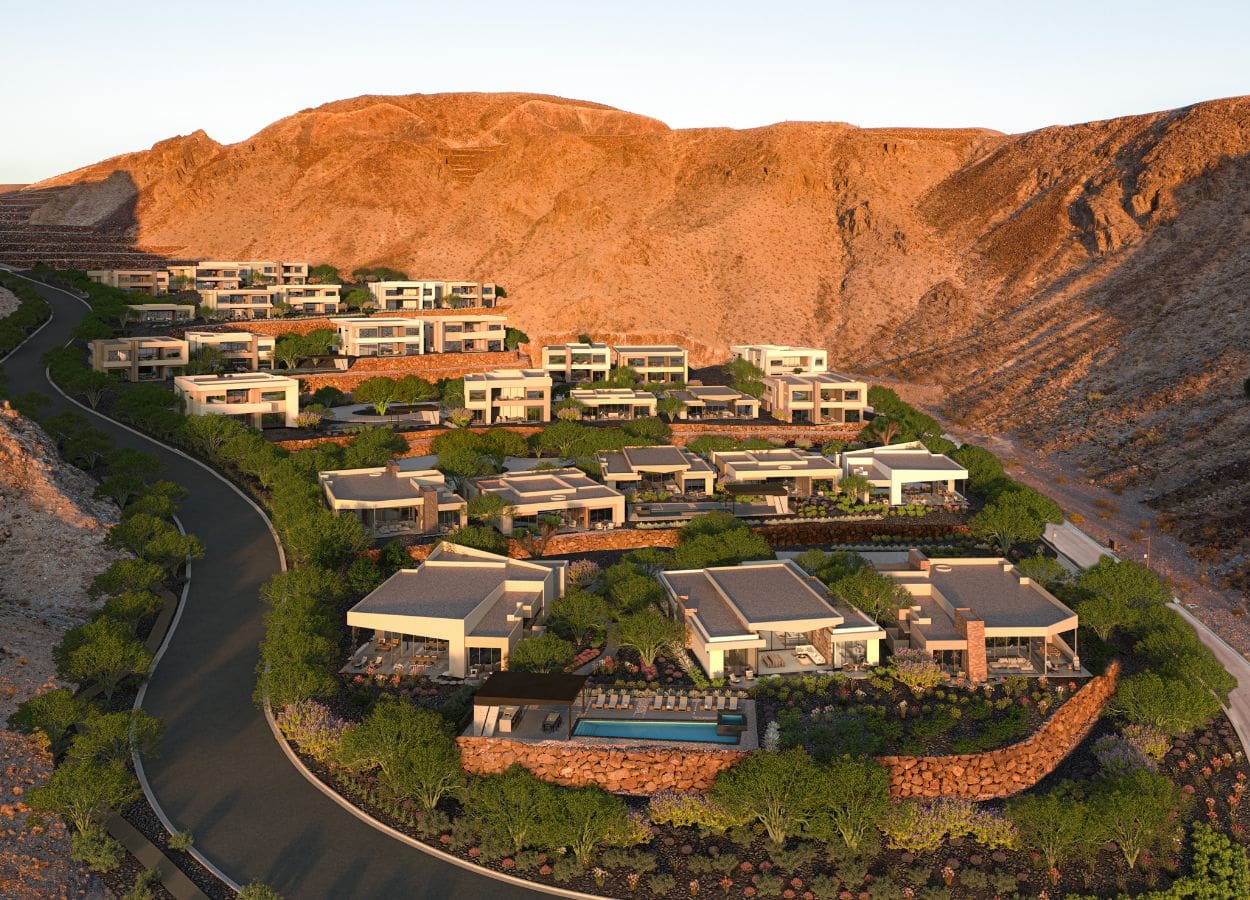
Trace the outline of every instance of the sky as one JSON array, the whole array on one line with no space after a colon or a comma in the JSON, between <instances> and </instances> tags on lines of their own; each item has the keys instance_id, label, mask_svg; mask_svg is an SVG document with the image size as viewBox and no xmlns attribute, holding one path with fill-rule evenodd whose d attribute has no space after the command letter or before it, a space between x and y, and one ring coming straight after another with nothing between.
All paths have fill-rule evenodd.
<instances>
[{"instance_id":1,"label":"sky","mask_svg":"<svg viewBox=\"0 0 1250 900\"><path fill-rule=\"evenodd\" d=\"M720 0L616 0L477 2L473 0L261 0L202 3L104 0L0 0L4 52L0 70L0 183L27 183L201 128L221 143L239 142L278 118L320 104L359 95L522 90L600 102L663 120L673 127L752 127L785 120L842 121L861 126L987 127L1012 132L1172 108L1207 99L1250 93L1250 3L1224 0L1081 0L926 0L823 0Z\"/></svg>"}]
</instances>

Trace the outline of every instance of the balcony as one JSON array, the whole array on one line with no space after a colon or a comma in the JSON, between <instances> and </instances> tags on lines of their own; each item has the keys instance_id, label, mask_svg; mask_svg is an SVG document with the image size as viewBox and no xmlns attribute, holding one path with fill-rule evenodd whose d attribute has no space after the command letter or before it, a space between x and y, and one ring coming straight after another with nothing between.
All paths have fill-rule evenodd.
<instances>
[{"instance_id":1,"label":"balcony","mask_svg":"<svg viewBox=\"0 0 1250 900\"><path fill-rule=\"evenodd\" d=\"M251 401L245 398L234 399L229 398L224 400L210 401L204 403L204 408L207 412L220 414L235 415L253 413L285 413L285 405L283 401Z\"/></svg>"}]
</instances>

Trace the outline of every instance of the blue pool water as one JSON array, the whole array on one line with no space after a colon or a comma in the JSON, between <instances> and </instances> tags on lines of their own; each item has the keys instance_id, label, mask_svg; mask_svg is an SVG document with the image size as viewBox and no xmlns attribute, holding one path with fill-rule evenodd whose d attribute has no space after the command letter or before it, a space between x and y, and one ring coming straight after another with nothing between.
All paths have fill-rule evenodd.
<instances>
[{"instance_id":1,"label":"blue pool water","mask_svg":"<svg viewBox=\"0 0 1250 900\"><path fill-rule=\"evenodd\" d=\"M699 742L723 744L739 744L739 735L717 735L716 721L681 721L606 719L583 718L578 721L573 732L574 736L646 739L651 740Z\"/></svg>"}]
</instances>

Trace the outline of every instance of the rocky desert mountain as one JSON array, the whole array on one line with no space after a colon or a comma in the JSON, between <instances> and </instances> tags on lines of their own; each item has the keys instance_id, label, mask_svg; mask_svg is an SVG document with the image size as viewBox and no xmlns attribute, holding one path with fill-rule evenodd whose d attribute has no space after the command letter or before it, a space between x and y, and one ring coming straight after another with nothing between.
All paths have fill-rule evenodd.
<instances>
[{"instance_id":1,"label":"rocky desert mountain","mask_svg":"<svg viewBox=\"0 0 1250 900\"><path fill-rule=\"evenodd\" d=\"M846 369L938 383L944 390L943 413L966 425L1017 433L1041 452L1062 451L1100 481L1146 494L1176 530L1218 562L1217 574L1245 577L1250 549L1250 404L1241 385L1250 371L1250 97L1220 100L1169 111L1010 135L983 129L862 129L839 123L787 122L749 130L669 128L659 121L591 103L519 93L356 98L297 113L234 145L221 145L200 131L48 180L0 200L32 230L92 239L124 229L140 250L181 257L295 258L340 265L388 264L416 276L493 279L508 288L510 316L537 341L589 331L604 339L680 340L709 362L740 340L823 344Z\"/></svg>"}]
</instances>

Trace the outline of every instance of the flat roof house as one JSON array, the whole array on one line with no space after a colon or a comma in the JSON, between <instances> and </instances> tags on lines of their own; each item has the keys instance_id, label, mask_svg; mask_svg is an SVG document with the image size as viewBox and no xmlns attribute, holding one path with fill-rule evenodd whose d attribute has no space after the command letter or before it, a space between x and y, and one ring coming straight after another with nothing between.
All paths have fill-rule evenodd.
<instances>
[{"instance_id":1,"label":"flat roof house","mask_svg":"<svg viewBox=\"0 0 1250 900\"><path fill-rule=\"evenodd\" d=\"M610 486L627 490L665 490L684 495L703 495L712 493L715 477L712 467L697 454L680 447L663 445L655 446L626 447L619 451L602 451L598 457L604 481Z\"/></svg>"},{"instance_id":2,"label":"flat roof house","mask_svg":"<svg viewBox=\"0 0 1250 900\"><path fill-rule=\"evenodd\" d=\"M682 420L723 419L754 419L759 416L760 400L728 386L714 385L690 384L683 390L669 391L666 395L683 401L683 407L677 417Z\"/></svg>"},{"instance_id":3,"label":"flat roof house","mask_svg":"<svg viewBox=\"0 0 1250 900\"><path fill-rule=\"evenodd\" d=\"M196 290L230 290L250 285L305 284L309 268L306 262L204 260L193 263L168 266L168 272L173 286Z\"/></svg>"},{"instance_id":4,"label":"flat roof house","mask_svg":"<svg viewBox=\"0 0 1250 900\"><path fill-rule=\"evenodd\" d=\"M686 382L688 378L688 351L684 348L673 345L618 345L613 348L612 355L614 368L629 368L635 371L643 383L657 383Z\"/></svg>"},{"instance_id":5,"label":"flat roof house","mask_svg":"<svg viewBox=\"0 0 1250 900\"><path fill-rule=\"evenodd\" d=\"M844 452L841 457L843 475L856 474L866 477L873 488L888 493L890 505L899 505L905 502L941 504L963 501L956 492L956 482L966 480L969 474L964 467L946 456L932 453L919 441Z\"/></svg>"},{"instance_id":6,"label":"flat roof house","mask_svg":"<svg viewBox=\"0 0 1250 900\"><path fill-rule=\"evenodd\" d=\"M903 565L877 565L878 569L902 585L912 597L912 606L900 609L898 627L889 629L893 647L909 647L930 652L946 669L979 683L992 676L1084 675L1077 652L1078 615L1003 558L929 558L914 548Z\"/></svg>"},{"instance_id":7,"label":"flat roof house","mask_svg":"<svg viewBox=\"0 0 1250 900\"><path fill-rule=\"evenodd\" d=\"M542 370L526 369L500 369L489 372L464 376L465 407L473 414L473 422L477 424L492 424L509 422L530 423L550 422L551 416L551 395L552 381L550 375Z\"/></svg>"},{"instance_id":8,"label":"flat roof house","mask_svg":"<svg viewBox=\"0 0 1250 900\"><path fill-rule=\"evenodd\" d=\"M579 531L620 527L625 522L625 497L618 491L591 478L575 467L562 469L521 471L477 479L472 486L472 492L500 497L506 504L505 514L501 517L499 527L504 534L511 534L516 527L536 527L542 515L558 515L562 520L563 528Z\"/></svg>"},{"instance_id":9,"label":"flat roof house","mask_svg":"<svg viewBox=\"0 0 1250 900\"><path fill-rule=\"evenodd\" d=\"M188 341L164 336L100 339L89 342L92 370L105 373L120 372L127 381L144 381L168 379L184 368L188 361Z\"/></svg>"},{"instance_id":10,"label":"flat roof house","mask_svg":"<svg viewBox=\"0 0 1250 900\"><path fill-rule=\"evenodd\" d=\"M183 398L186 414L191 415L227 415L241 418L258 429L268 422L279 418L285 427L295 427L298 414L299 383L296 379L265 372L212 375L181 375L174 379L175 392Z\"/></svg>"},{"instance_id":11,"label":"flat roof house","mask_svg":"<svg viewBox=\"0 0 1250 900\"><path fill-rule=\"evenodd\" d=\"M426 319L411 317L380 317L337 318L332 320L340 340L338 353L345 356L366 357L393 357L419 355L426 352Z\"/></svg>"},{"instance_id":12,"label":"flat roof house","mask_svg":"<svg viewBox=\"0 0 1250 900\"><path fill-rule=\"evenodd\" d=\"M128 291L143 293L153 296L161 296L169 293L170 278L167 270L134 269L130 270L92 270L87 272L88 279L93 282Z\"/></svg>"},{"instance_id":13,"label":"flat roof house","mask_svg":"<svg viewBox=\"0 0 1250 900\"><path fill-rule=\"evenodd\" d=\"M282 298L274 286L213 289L203 289L198 292L201 306L214 311L230 319L269 319L273 317L273 305Z\"/></svg>"},{"instance_id":14,"label":"flat roof house","mask_svg":"<svg viewBox=\"0 0 1250 900\"><path fill-rule=\"evenodd\" d=\"M828 351L820 348L770 344L753 344L749 345L734 345L730 348L735 357L745 359L767 375L796 374L816 374L828 371Z\"/></svg>"},{"instance_id":15,"label":"flat roof house","mask_svg":"<svg viewBox=\"0 0 1250 900\"><path fill-rule=\"evenodd\" d=\"M378 537L396 534L433 534L453 530L467 524L467 505L464 499L447 488L444 474L434 469L415 469L404 465L405 460L394 460L380 467L318 472L318 479L330 508L337 513L354 515Z\"/></svg>"},{"instance_id":16,"label":"flat roof house","mask_svg":"<svg viewBox=\"0 0 1250 900\"><path fill-rule=\"evenodd\" d=\"M132 321L147 324L172 324L192 321L195 317L196 310L194 305L169 304L155 304L146 304L128 305L128 318Z\"/></svg>"},{"instance_id":17,"label":"flat roof house","mask_svg":"<svg viewBox=\"0 0 1250 900\"><path fill-rule=\"evenodd\" d=\"M808 498L820 485L831 487L840 479L841 470L837 462L815 452L789 448L779 448L768 450L714 451L710 457L724 484L770 484L784 486L789 495Z\"/></svg>"},{"instance_id":18,"label":"flat roof house","mask_svg":"<svg viewBox=\"0 0 1250 900\"><path fill-rule=\"evenodd\" d=\"M790 560L746 562L736 566L661 572L658 576L667 593L670 613L686 623L689 647L710 677L715 678L731 673L739 675L749 670L758 675L822 671L875 665L879 658L879 643L887 632L857 609L834 606L824 585Z\"/></svg>"},{"instance_id":19,"label":"flat roof house","mask_svg":"<svg viewBox=\"0 0 1250 900\"><path fill-rule=\"evenodd\" d=\"M278 301L289 304L296 313L306 315L332 315L339 312L341 304L341 284L306 284L302 281L297 283L275 285L274 289L278 296Z\"/></svg>"},{"instance_id":20,"label":"flat roof house","mask_svg":"<svg viewBox=\"0 0 1250 900\"><path fill-rule=\"evenodd\" d=\"M273 354L276 343L276 336L238 331L186 331L185 336L191 354L210 347L221 353L229 369L239 371L273 370L274 366Z\"/></svg>"},{"instance_id":21,"label":"flat roof house","mask_svg":"<svg viewBox=\"0 0 1250 900\"><path fill-rule=\"evenodd\" d=\"M399 570L347 612L347 625L372 631L375 639L357 650L356 659L376 658L384 653L388 671L444 670L453 677L477 677L506 667L509 652L543 617L548 605L565 593L565 563L561 561L523 561L443 542L417 568Z\"/></svg>"},{"instance_id":22,"label":"flat roof house","mask_svg":"<svg viewBox=\"0 0 1250 900\"><path fill-rule=\"evenodd\" d=\"M574 389L569 392L569 398L576 400L584 406L582 418L591 420L632 419L657 415L658 399L653 393L629 388L600 388L598 389Z\"/></svg>"},{"instance_id":23,"label":"flat roof house","mask_svg":"<svg viewBox=\"0 0 1250 900\"><path fill-rule=\"evenodd\" d=\"M610 372L612 351L606 343L571 343L547 345L542 348L541 367L552 375L553 381L557 383L573 383L605 380Z\"/></svg>"},{"instance_id":24,"label":"flat roof house","mask_svg":"<svg viewBox=\"0 0 1250 900\"><path fill-rule=\"evenodd\" d=\"M386 311L408 311L465 307L495 307L497 300L497 288L495 284L460 281L377 281L367 285L377 307Z\"/></svg>"},{"instance_id":25,"label":"flat roof house","mask_svg":"<svg viewBox=\"0 0 1250 900\"><path fill-rule=\"evenodd\" d=\"M426 321L426 352L443 353L474 352L500 352L506 349L506 316L482 314L431 316Z\"/></svg>"},{"instance_id":26,"label":"flat roof house","mask_svg":"<svg viewBox=\"0 0 1250 900\"><path fill-rule=\"evenodd\" d=\"M867 384L833 372L798 375L793 374L769 376L764 377L765 392L763 398L765 408L776 419L794 424L856 424L866 421L866 413L870 410L867 399Z\"/></svg>"}]
</instances>

